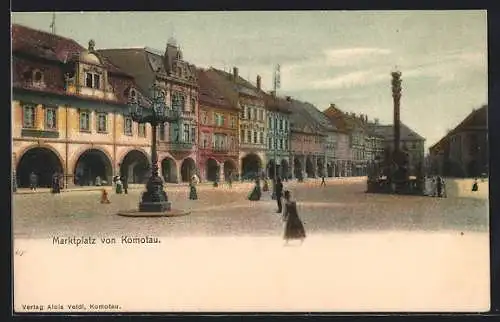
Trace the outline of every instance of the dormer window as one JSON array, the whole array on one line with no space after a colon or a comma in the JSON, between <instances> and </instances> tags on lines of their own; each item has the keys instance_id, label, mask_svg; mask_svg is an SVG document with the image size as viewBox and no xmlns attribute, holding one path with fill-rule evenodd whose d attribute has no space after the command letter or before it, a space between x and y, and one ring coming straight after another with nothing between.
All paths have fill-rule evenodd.
<instances>
[{"instance_id":1,"label":"dormer window","mask_svg":"<svg viewBox=\"0 0 500 322\"><path fill-rule=\"evenodd\" d=\"M90 72L86 72L85 75L85 86L90 88L99 89L100 89L100 75L96 73Z\"/></svg>"},{"instance_id":2,"label":"dormer window","mask_svg":"<svg viewBox=\"0 0 500 322\"><path fill-rule=\"evenodd\" d=\"M33 81L37 83L39 83L43 81L43 75L41 71L39 70L35 70L33 73Z\"/></svg>"}]
</instances>

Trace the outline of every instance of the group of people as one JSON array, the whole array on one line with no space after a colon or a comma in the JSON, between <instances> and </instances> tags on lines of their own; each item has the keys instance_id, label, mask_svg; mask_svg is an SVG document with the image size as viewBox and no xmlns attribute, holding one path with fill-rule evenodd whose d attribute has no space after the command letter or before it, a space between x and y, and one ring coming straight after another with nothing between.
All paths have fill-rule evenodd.
<instances>
[{"instance_id":1,"label":"group of people","mask_svg":"<svg viewBox=\"0 0 500 322\"><path fill-rule=\"evenodd\" d=\"M298 214L297 209L296 202L291 200L291 194L289 190L284 190L282 179L278 177L276 180L273 190L277 204L277 209L276 213L283 213L281 218L284 223L284 236L285 242L287 245L289 240L298 239L302 243L306 236L304 225ZM261 199L262 193L260 186L260 179L256 179L254 188L247 198L252 201L257 201ZM285 202L284 212L283 209L282 197ZM264 179L264 186L267 186L267 181ZM267 189L263 191L269 190Z\"/></svg>"},{"instance_id":2,"label":"group of people","mask_svg":"<svg viewBox=\"0 0 500 322\"><path fill-rule=\"evenodd\" d=\"M436 177L429 178L425 181L426 185L425 189L427 195L435 197L446 197L446 184L444 179L440 176L434 176Z\"/></svg>"},{"instance_id":3,"label":"group of people","mask_svg":"<svg viewBox=\"0 0 500 322\"><path fill-rule=\"evenodd\" d=\"M126 176L118 176L118 175L113 178L113 182L115 185L115 190L116 194L120 194L125 193L123 194L128 194L128 181Z\"/></svg>"}]
</instances>

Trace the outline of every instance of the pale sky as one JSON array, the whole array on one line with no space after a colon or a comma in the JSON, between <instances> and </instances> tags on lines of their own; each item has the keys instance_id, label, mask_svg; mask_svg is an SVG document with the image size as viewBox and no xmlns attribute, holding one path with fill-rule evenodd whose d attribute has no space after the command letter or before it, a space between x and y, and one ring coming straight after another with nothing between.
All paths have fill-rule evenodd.
<instances>
[{"instance_id":1,"label":"pale sky","mask_svg":"<svg viewBox=\"0 0 500 322\"><path fill-rule=\"evenodd\" d=\"M174 35L183 51L184 59L200 67L214 67L228 71L237 65L241 76L255 82L257 74L261 75L264 89L272 90L272 73L275 64L281 64L281 95L287 95L312 103L324 111L332 102L345 111L367 114L370 119L379 118L381 123L392 123L392 100L390 84L390 72L397 66L402 73L403 89L401 104L401 118L404 123L426 138L426 149L436 142L475 108L487 103L487 11L292 11L266 12L88 12L56 13L56 33L75 40L86 48L90 38L95 40L97 49L137 47L150 47L163 51L170 36ZM12 22L43 30L49 31L53 13L12 13Z\"/></svg>"}]
</instances>

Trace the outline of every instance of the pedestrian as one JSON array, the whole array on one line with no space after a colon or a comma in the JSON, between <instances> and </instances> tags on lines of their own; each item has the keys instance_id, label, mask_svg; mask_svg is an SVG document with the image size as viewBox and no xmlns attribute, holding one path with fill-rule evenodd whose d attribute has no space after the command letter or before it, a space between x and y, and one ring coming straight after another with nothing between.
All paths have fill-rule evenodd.
<instances>
[{"instance_id":1,"label":"pedestrian","mask_svg":"<svg viewBox=\"0 0 500 322\"><path fill-rule=\"evenodd\" d=\"M128 178L124 175L120 177L122 184L123 190L125 194L128 194Z\"/></svg>"},{"instance_id":2,"label":"pedestrian","mask_svg":"<svg viewBox=\"0 0 500 322\"><path fill-rule=\"evenodd\" d=\"M95 181L95 185L97 186L101 186L102 184L101 178L100 176L96 176Z\"/></svg>"},{"instance_id":3,"label":"pedestrian","mask_svg":"<svg viewBox=\"0 0 500 322\"><path fill-rule=\"evenodd\" d=\"M232 179L233 181L232 177L232 173L230 172L229 171L227 179L227 183L229 188L232 188Z\"/></svg>"},{"instance_id":4,"label":"pedestrian","mask_svg":"<svg viewBox=\"0 0 500 322\"><path fill-rule=\"evenodd\" d=\"M289 240L294 239L301 239L301 245L306 237L305 228L298 214L297 209L296 202L291 200L291 194L287 189L284 193L285 205L285 210L283 216L283 221L285 222L284 237L285 241L285 245L287 245Z\"/></svg>"},{"instance_id":5,"label":"pedestrian","mask_svg":"<svg viewBox=\"0 0 500 322\"><path fill-rule=\"evenodd\" d=\"M65 180L63 172L59 172L58 176L59 178L59 189L60 191L64 189L65 187Z\"/></svg>"},{"instance_id":6,"label":"pedestrian","mask_svg":"<svg viewBox=\"0 0 500 322\"><path fill-rule=\"evenodd\" d=\"M278 177L276 181L275 188L275 192L277 204L278 208L277 213L281 213L282 211L282 202L283 186L282 181L280 177Z\"/></svg>"},{"instance_id":7,"label":"pedestrian","mask_svg":"<svg viewBox=\"0 0 500 322\"><path fill-rule=\"evenodd\" d=\"M266 179L264 179L264 183L263 186L262 191L266 192L270 190L269 189L268 180Z\"/></svg>"},{"instance_id":8,"label":"pedestrian","mask_svg":"<svg viewBox=\"0 0 500 322\"><path fill-rule=\"evenodd\" d=\"M441 178L439 175L436 179L436 189L437 197L442 197L442 187L443 183Z\"/></svg>"},{"instance_id":9,"label":"pedestrian","mask_svg":"<svg viewBox=\"0 0 500 322\"><path fill-rule=\"evenodd\" d=\"M190 188L189 199L192 200L196 200L198 199L196 187L196 180L194 179L190 182L189 186Z\"/></svg>"},{"instance_id":10,"label":"pedestrian","mask_svg":"<svg viewBox=\"0 0 500 322\"><path fill-rule=\"evenodd\" d=\"M59 180L59 176L57 172L55 172L52 177L51 188L51 193L56 194L56 193L60 193L60 189L59 184L60 186Z\"/></svg>"},{"instance_id":11,"label":"pedestrian","mask_svg":"<svg viewBox=\"0 0 500 322\"><path fill-rule=\"evenodd\" d=\"M115 190L116 194L121 194L123 191L123 186L121 180L119 176L117 176L115 184L115 187L116 185Z\"/></svg>"},{"instance_id":12,"label":"pedestrian","mask_svg":"<svg viewBox=\"0 0 500 322\"><path fill-rule=\"evenodd\" d=\"M29 179L30 181L30 187L31 191L36 191L38 183L38 176L33 172L31 172L30 175Z\"/></svg>"},{"instance_id":13,"label":"pedestrian","mask_svg":"<svg viewBox=\"0 0 500 322\"><path fill-rule=\"evenodd\" d=\"M323 173L321 176L322 180L320 185L322 186L326 186L325 177Z\"/></svg>"},{"instance_id":14,"label":"pedestrian","mask_svg":"<svg viewBox=\"0 0 500 322\"><path fill-rule=\"evenodd\" d=\"M478 190L478 185L477 178L475 178L474 181L472 188L473 193L474 192L477 192Z\"/></svg>"},{"instance_id":15,"label":"pedestrian","mask_svg":"<svg viewBox=\"0 0 500 322\"><path fill-rule=\"evenodd\" d=\"M257 178L255 181L255 185L252 191L248 197L248 199L252 201L256 201L260 200L261 196L260 179Z\"/></svg>"},{"instance_id":16,"label":"pedestrian","mask_svg":"<svg viewBox=\"0 0 500 322\"><path fill-rule=\"evenodd\" d=\"M109 197L108 199L108 194L106 190L107 189L102 189L101 196L101 198L100 203L103 204L109 204L110 202Z\"/></svg>"}]
</instances>

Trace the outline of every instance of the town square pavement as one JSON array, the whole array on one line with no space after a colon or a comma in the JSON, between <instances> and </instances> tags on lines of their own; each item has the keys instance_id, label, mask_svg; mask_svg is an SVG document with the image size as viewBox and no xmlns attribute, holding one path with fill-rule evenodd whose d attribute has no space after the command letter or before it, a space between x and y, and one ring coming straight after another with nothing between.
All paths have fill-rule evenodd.
<instances>
[{"instance_id":1,"label":"town square pavement","mask_svg":"<svg viewBox=\"0 0 500 322\"><path fill-rule=\"evenodd\" d=\"M364 178L327 180L327 187L320 187L319 180L310 179L304 183L284 182L285 187L297 201L299 214L303 220L308 235L302 246L294 242L285 247L282 238L283 224L269 193L264 193L263 200L256 202L246 200L252 185L248 183L215 188L208 185L199 186L199 201L188 200L187 186L166 187L174 208L189 209L190 215L170 218L132 218L117 216L117 211L137 208L140 190L132 190L129 195L110 194L111 205L100 205L98 191L77 191L54 195L45 193L13 195L13 225L15 256L15 307L22 311L22 304L58 302L83 304L77 311L89 311L91 303L113 303L118 311L481 311L489 309L489 255L487 194L471 194L456 184L444 198L366 194ZM52 238L72 236L116 237L117 244L91 246L55 245ZM123 236L157 237L162 241L158 244L128 244L121 241Z\"/></svg>"}]
</instances>

